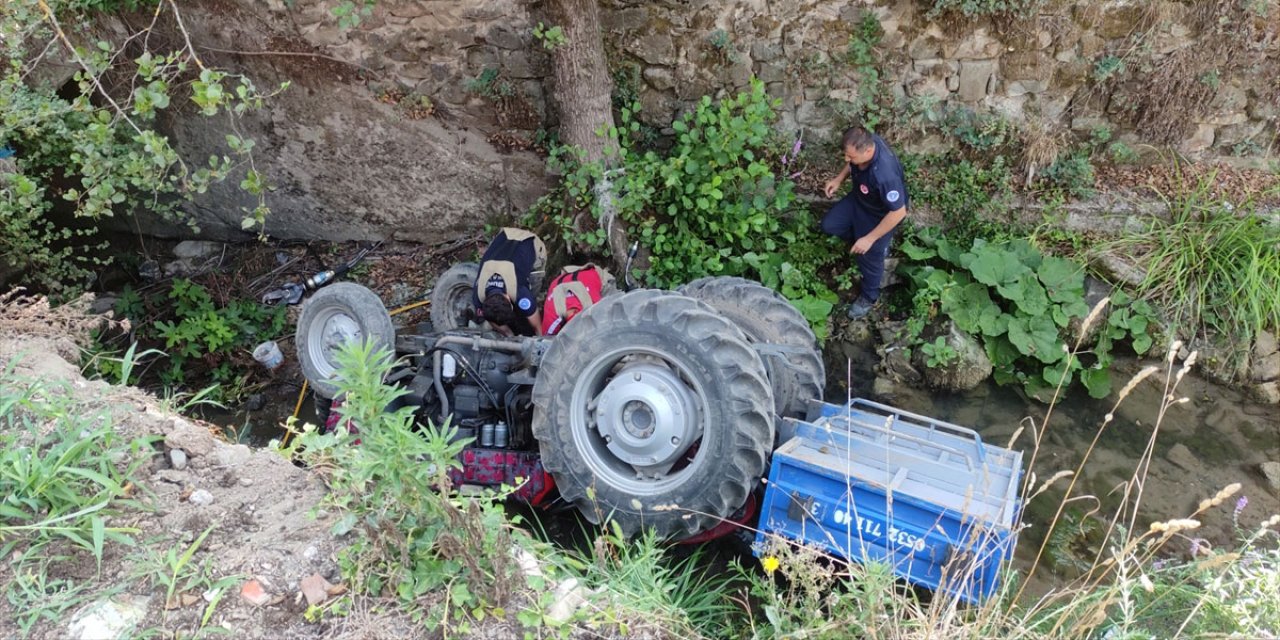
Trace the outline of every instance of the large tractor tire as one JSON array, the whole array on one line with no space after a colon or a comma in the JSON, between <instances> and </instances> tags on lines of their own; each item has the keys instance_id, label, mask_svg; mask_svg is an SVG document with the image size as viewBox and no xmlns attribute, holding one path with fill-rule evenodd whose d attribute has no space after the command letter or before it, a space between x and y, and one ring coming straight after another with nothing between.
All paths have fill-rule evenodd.
<instances>
[{"instance_id":1,"label":"large tractor tire","mask_svg":"<svg viewBox=\"0 0 1280 640\"><path fill-rule=\"evenodd\" d=\"M447 331L467 326L466 313L472 307L475 284L479 274L480 264L472 262L463 262L455 265L443 273L432 287L430 317L434 331Z\"/></svg>"},{"instance_id":2,"label":"large tractor tire","mask_svg":"<svg viewBox=\"0 0 1280 640\"><path fill-rule=\"evenodd\" d=\"M790 353L765 355L763 359L773 391L776 414L782 417L805 417L809 400L821 400L826 382L824 365L815 335L804 316L782 295L754 281L736 277L705 277L680 287L679 293L705 302L743 330L751 343L777 345L795 349Z\"/></svg>"},{"instance_id":3,"label":"large tractor tire","mask_svg":"<svg viewBox=\"0 0 1280 640\"><path fill-rule=\"evenodd\" d=\"M306 301L297 324L295 343L302 372L317 395L326 398L333 398L339 392L334 377L337 371L336 354L341 345L366 339L372 339L375 347L393 352L395 335L390 315L377 295L365 287L351 282L339 282L319 290Z\"/></svg>"},{"instance_id":4,"label":"large tractor tire","mask_svg":"<svg viewBox=\"0 0 1280 640\"><path fill-rule=\"evenodd\" d=\"M667 292L644 290L606 297L578 316L554 340L544 357L534 388L533 432L539 442L544 467L553 475L563 497L577 506L593 523L608 519L617 523L628 536L649 527L662 536L685 537L714 526L741 506L763 476L774 438L773 401L763 363L739 329L708 306L693 299Z\"/></svg>"}]
</instances>

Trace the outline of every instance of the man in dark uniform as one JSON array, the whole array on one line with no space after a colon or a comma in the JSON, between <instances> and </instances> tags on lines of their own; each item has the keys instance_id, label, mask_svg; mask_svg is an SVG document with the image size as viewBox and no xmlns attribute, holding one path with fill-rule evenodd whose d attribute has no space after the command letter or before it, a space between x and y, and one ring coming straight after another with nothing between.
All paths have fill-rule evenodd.
<instances>
[{"instance_id":1,"label":"man in dark uniform","mask_svg":"<svg viewBox=\"0 0 1280 640\"><path fill-rule=\"evenodd\" d=\"M479 274L474 288L473 303L480 316L503 333L527 336L541 335L541 314L531 284L534 274L542 270L546 255L545 244L534 234L523 229L503 228L491 242L482 257Z\"/></svg>"},{"instance_id":2,"label":"man in dark uniform","mask_svg":"<svg viewBox=\"0 0 1280 640\"><path fill-rule=\"evenodd\" d=\"M851 244L850 253L856 254L858 267L862 276L861 293L848 309L847 316L853 320L868 314L880 295L888 249L895 229L906 216L909 199L902 166L896 156L881 137L856 126L846 130L841 140L846 165L840 173L825 184L825 195L829 198L834 196L846 178L851 178L852 190L831 209L822 220L822 232L838 237Z\"/></svg>"}]
</instances>

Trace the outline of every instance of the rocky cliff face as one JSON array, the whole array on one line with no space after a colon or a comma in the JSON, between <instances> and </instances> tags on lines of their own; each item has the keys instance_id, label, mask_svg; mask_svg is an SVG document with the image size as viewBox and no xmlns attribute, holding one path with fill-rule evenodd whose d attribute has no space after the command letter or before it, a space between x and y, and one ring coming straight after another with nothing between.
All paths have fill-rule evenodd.
<instances>
[{"instance_id":1,"label":"rocky cliff face","mask_svg":"<svg viewBox=\"0 0 1280 640\"><path fill-rule=\"evenodd\" d=\"M256 142L255 161L272 186L266 232L277 238L346 240L381 238L426 242L452 237L499 215L523 212L546 188L543 160L531 152L501 152L485 139L494 128L475 128L482 121L422 102L409 109L403 94L394 92L384 66L370 67L366 50L328 49L329 31L303 28L313 7L288 7L278 2L209 0L183 6L183 17L194 44L208 62L245 75L265 91L289 81L290 87L245 118L236 134ZM225 152L225 120L199 117L189 108L164 122L180 151L192 159ZM240 233L241 208L256 204L233 184L225 184L196 201L196 212L202 230L213 237L237 237ZM155 220L153 232L177 231Z\"/></svg>"},{"instance_id":2,"label":"rocky cliff face","mask_svg":"<svg viewBox=\"0 0 1280 640\"><path fill-rule=\"evenodd\" d=\"M1169 144L1185 153L1203 155L1258 154L1275 145L1280 95L1280 8L1199 8L1168 0L1064 0L1046 3L1034 18L1000 21L929 17L931 3L842 0L698 0L674 1L601 0L606 43L619 92L642 102L644 119L661 126L703 95L721 95L745 88L754 75L782 102L782 129L804 129L809 140L829 139L855 114L869 66L851 62L851 42L870 17L880 26L874 64L882 91L920 104L962 106L1081 135L1105 126L1121 142ZM184 8L192 32L214 63L240 70L261 86L293 81L250 125L274 191L268 233L283 237L436 239L494 216L524 210L547 186L542 161L531 153L499 151L491 140L532 140L556 126L550 54L532 33L543 17L541 4L506 0L380 0L355 28L341 29L332 12L342 0L201 0ZM225 136L204 120L179 117L170 124L185 152L203 158ZM225 189L199 202L204 227L237 230L240 204L234 190Z\"/></svg>"}]
</instances>

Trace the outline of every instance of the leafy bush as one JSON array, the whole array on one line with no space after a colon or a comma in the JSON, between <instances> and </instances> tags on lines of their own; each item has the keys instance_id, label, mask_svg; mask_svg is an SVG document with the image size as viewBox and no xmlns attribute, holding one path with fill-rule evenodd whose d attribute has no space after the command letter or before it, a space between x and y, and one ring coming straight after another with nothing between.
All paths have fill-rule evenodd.
<instances>
[{"instance_id":1,"label":"leafy bush","mask_svg":"<svg viewBox=\"0 0 1280 640\"><path fill-rule=\"evenodd\" d=\"M849 124L858 124L871 131L877 130L883 122L893 117L889 103L892 99L881 74L879 57L876 53L885 31L873 11L863 11L848 39L844 58L858 82L857 93L852 102L829 99L825 100L831 105L839 120Z\"/></svg>"},{"instance_id":2,"label":"leafy bush","mask_svg":"<svg viewBox=\"0 0 1280 640\"><path fill-rule=\"evenodd\" d=\"M381 383L394 364L389 353L376 350L368 342L344 346L337 354L341 423L357 424L359 433L320 434L309 424L287 453L300 455L308 465L327 474L331 490L327 500L343 514L332 531L339 536L355 533L338 560L344 576L357 590L372 595L391 594L431 627L449 619L455 626L507 605L515 587L523 584L518 565L511 557L514 542L508 532L509 523L493 494L460 498L450 494L449 469L460 466L457 457L468 440L457 439L455 427L430 425L420 430L415 424L413 405L388 411L407 391ZM447 590L448 598L426 597Z\"/></svg>"},{"instance_id":3,"label":"leafy bush","mask_svg":"<svg viewBox=\"0 0 1280 640\"><path fill-rule=\"evenodd\" d=\"M706 275L748 276L782 292L805 314L820 334L837 298L817 274L844 254L816 231L812 217L798 204L791 179L776 175L772 159L787 155L772 148L771 125L776 118L777 101L767 97L761 82L753 81L751 91L715 103L705 96L693 110L671 124L676 136L670 151L639 150L629 134L641 131L635 108L622 110L617 131L606 132L619 137L621 171L611 172L615 207L631 232L649 251L649 269L644 276L650 286L673 287ZM605 251L605 235L600 229L579 233L578 211L600 211L593 187L605 175L601 166L579 163L570 151L562 148L553 154L553 166L565 176L561 192L544 198L531 212L531 217L550 219L570 246L584 244L591 250Z\"/></svg>"},{"instance_id":4,"label":"leafy bush","mask_svg":"<svg viewBox=\"0 0 1280 640\"><path fill-rule=\"evenodd\" d=\"M152 305L127 287L115 304L117 316L133 319L139 341L161 345L169 358L169 366L159 373L159 381L166 386L185 386L193 382L188 373L194 369L208 373L212 382L220 385L218 398L225 401L236 401L248 377L237 364L247 364L246 352L258 343L280 336L288 322L285 308L264 306L253 301L231 300L223 304L216 303L206 288L188 279L175 279L164 301ZM112 358L98 358L95 362L100 375L112 376L115 371ZM143 321L147 314L172 313L172 320L157 320L149 324ZM201 362L201 367L193 368L192 362Z\"/></svg>"},{"instance_id":5,"label":"leafy bush","mask_svg":"<svg viewBox=\"0 0 1280 640\"><path fill-rule=\"evenodd\" d=\"M1070 196L1078 198L1086 198L1092 196L1095 192L1094 186L1095 180L1094 168L1087 153L1072 153L1060 157L1041 174L1043 179L1052 187L1063 191Z\"/></svg>"},{"instance_id":6,"label":"leafy bush","mask_svg":"<svg viewBox=\"0 0 1280 640\"><path fill-rule=\"evenodd\" d=\"M1021 383L1030 395L1044 398L1043 392L1069 387L1077 377L1093 397L1106 397L1112 388L1108 369L1112 361L1111 350L1116 341L1130 339L1135 352L1145 353L1153 343L1149 332L1152 310L1142 301L1130 303L1121 293L1112 298L1112 310L1098 334L1098 343L1089 354L1073 358L1063 337L1072 319L1083 319L1091 312L1084 299L1083 267L1063 258L1043 255L1022 239L995 244L977 238L966 251L945 237L927 231L919 233L901 247L906 256L917 263L905 269L917 290L938 301L939 309L961 329L980 338L993 365L995 379L999 384Z\"/></svg>"},{"instance_id":7,"label":"leafy bush","mask_svg":"<svg viewBox=\"0 0 1280 640\"><path fill-rule=\"evenodd\" d=\"M985 164L951 155L935 156L904 156L903 161L913 201L931 208L940 214L954 243L967 247L976 238L995 239L1008 238L1009 226L995 223L1012 195L1012 175L1002 156L997 156L992 162Z\"/></svg>"},{"instance_id":8,"label":"leafy bush","mask_svg":"<svg viewBox=\"0 0 1280 640\"><path fill-rule=\"evenodd\" d=\"M86 286L91 268L100 263L98 247L86 247L84 237L94 232L91 221L144 208L174 220L190 221L179 207L193 196L234 175L243 175L241 187L257 197L258 207L244 213L243 228L261 225L267 213L263 178L252 166L252 142L228 136L228 155L213 156L205 166L192 165L179 156L166 137L155 130L156 116L182 97L194 101L204 115L226 114L233 119L262 104L263 97L247 77L233 76L204 65L189 47L169 52L146 48L169 38L128 38L129 51L102 40L68 53L77 70L72 83L74 96L64 98L67 89L30 81L51 45L68 52L72 45L65 33L78 12L131 8L147 2L129 0L76 0L46 3L35 0L13 0L0 15L0 33L13 35L0 41L0 50L9 62L0 73L0 145L14 148L16 172L0 179L0 256L51 292L61 292ZM54 212L86 222L82 231L73 231L49 219ZM175 3L156 8L177 11Z\"/></svg>"}]
</instances>

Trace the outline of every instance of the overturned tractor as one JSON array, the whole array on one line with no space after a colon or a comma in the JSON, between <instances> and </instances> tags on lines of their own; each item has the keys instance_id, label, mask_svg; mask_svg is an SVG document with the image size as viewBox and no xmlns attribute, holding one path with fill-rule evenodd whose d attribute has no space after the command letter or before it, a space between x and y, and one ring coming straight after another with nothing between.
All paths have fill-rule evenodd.
<instances>
[{"instance_id":1,"label":"overturned tractor","mask_svg":"<svg viewBox=\"0 0 1280 640\"><path fill-rule=\"evenodd\" d=\"M780 295L748 279L723 277L698 279L675 292L647 290L608 294L549 338L506 337L467 320L477 266L463 263L443 274L432 293L431 325L397 333L386 310L374 292L353 283L339 283L318 291L305 305L296 330L298 354L307 379L322 398L336 395L334 353L344 342L368 338L402 358L387 382L404 387L420 423L452 421L460 438L469 438L458 481L479 484L521 483L517 494L536 504L547 501L555 491L595 523L609 518L629 534L648 527L665 536L690 537L738 515L761 484L784 417L803 417L809 401L821 398L825 375L814 334L801 314Z\"/></svg>"}]
</instances>

